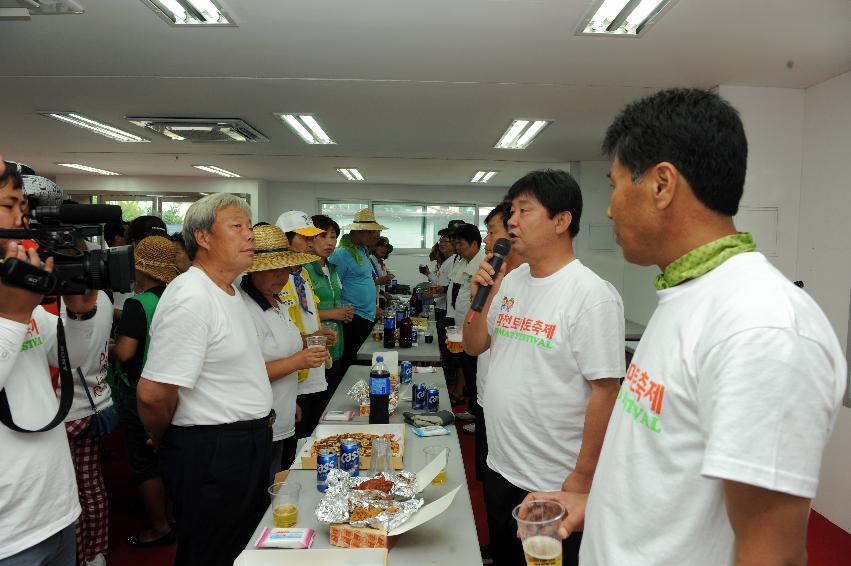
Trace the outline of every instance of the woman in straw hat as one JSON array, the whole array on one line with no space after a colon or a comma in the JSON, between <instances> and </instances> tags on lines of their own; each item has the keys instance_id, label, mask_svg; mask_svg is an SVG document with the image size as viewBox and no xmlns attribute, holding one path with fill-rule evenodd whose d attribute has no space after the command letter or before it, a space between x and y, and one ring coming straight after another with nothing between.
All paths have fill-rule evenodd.
<instances>
[{"instance_id":1,"label":"woman in straw hat","mask_svg":"<svg viewBox=\"0 0 851 566\"><path fill-rule=\"evenodd\" d=\"M153 235L143 238L134 248L137 294L125 301L117 331L117 338L112 354L119 362L118 378L115 385L119 388L118 405L132 478L137 485L150 526L127 539L128 544L138 547L151 547L171 544L175 542L168 515L164 484L160 474L157 454L147 442L148 435L138 416L136 388L146 359L150 323L159 300L168 284L179 274L176 265L176 249L172 242L164 236Z\"/></svg>"},{"instance_id":2,"label":"woman in straw hat","mask_svg":"<svg viewBox=\"0 0 851 566\"><path fill-rule=\"evenodd\" d=\"M290 317L289 310L280 300L278 294L287 282L292 271L300 269L302 265L317 260L318 256L288 250L289 242L280 227L264 224L259 224L254 227L256 249L252 265L247 270L240 284L242 296L255 327L269 377L272 384L273 402L276 418L273 428L273 448L270 476L289 467L295 458L297 439L295 433L298 386L298 370L323 367L326 359L326 349L305 348L300 330Z\"/></svg>"},{"instance_id":3,"label":"woman in straw hat","mask_svg":"<svg viewBox=\"0 0 851 566\"><path fill-rule=\"evenodd\" d=\"M343 285L343 303L353 305L355 315L351 322L344 326L344 343L343 366L340 371L344 377L347 368L355 362L358 350L371 332L377 317L377 293L376 280L378 276L369 258L370 252L377 242L381 230L386 230L385 226L377 223L373 213L370 209L363 209L356 214L353 223L343 227L351 231L341 238L339 246L329 260L336 268Z\"/></svg>"}]
</instances>

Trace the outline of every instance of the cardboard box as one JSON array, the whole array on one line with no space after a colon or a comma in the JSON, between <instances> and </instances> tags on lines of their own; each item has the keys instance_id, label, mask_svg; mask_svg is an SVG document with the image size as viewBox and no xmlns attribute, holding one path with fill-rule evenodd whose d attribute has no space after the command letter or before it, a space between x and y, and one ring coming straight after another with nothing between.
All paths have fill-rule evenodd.
<instances>
[{"instance_id":1,"label":"cardboard box","mask_svg":"<svg viewBox=\"0 0 851 566\"><path fill-rule=\"evenodd\" d=\"M311 455L313 444L316 440L339 434L350 433L364 433L381 435L390 433L395 435L400 445L399 454L391 458L394 469L403 469L403 458L405 447L406 426L402 424L374 425L357 425L345 424L335 425L319 424L316 428L313 436L303 446L300 456L303 469L316 469L316 455ZM360 469L368 469L371 463L371 457L360 457Z\"/></svg>"},{"instance_id":2,"label":"cardboard box","mask_svg":"<svg viewBox=\"0 0 851 566\"><path fill-rule=\"evenodd\" d=\"M377 548L390 549L395 541L393 537L388 536L387 532L383 529L378 529L367 527L356 527L343 523L330 524L330 544L334 546L349 548Z\"/></svg>"}]
</instances>

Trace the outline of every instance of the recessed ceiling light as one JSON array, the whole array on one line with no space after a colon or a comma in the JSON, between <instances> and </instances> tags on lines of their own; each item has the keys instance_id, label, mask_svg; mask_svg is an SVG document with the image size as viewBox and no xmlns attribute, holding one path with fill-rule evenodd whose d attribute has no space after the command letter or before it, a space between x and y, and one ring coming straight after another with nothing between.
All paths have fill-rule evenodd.
<instances>
[{"instance_id":1,"label":"recessed ceiling light","mask_svg":"<svg viewBox=\"0 0 851 566\"><path fill-rule=\"evenodd\" d=\"M176 26L233 26L234 24L230 17L212 0L141 0L169 24Z\"/></svg>"},{"instance_id":2,"label":"recessed ceiling light","mask_svg":"<svg viewBox=\"0 0 851 566\"><path fill-rule=\"evenodd\" d=\"M148 142L149 140L128 132L113 127L102 123L75 112L39 112L40 115L47 117L82 128L83 128L116 141L131 143Z\"/></svg>"},{"instance_id":3,"label":"recessed ceiling light","mask_svg":"<svg viewBox=\"0 0 851 566\"><path fill-rule=\"evenodd\" d=\"M550 120L515 119L508 128L494 147L500 149L525 149L543 129L553 122Z\"/></svg>"},{"instance_id":4,"label":"recessed ceiling light","mask_svg":"<svg viewBox=\"0 0 851 566\"><path fill-rule=\"evenodd\" d=\"M342 175L349 181L364 181L364 178L358 169L354 168L337 168L337 171Z\"/></svg>"},{"instance_id":5,"label":"recessed ceiling light","mask_svg":"<svg viewBox=\"0 0 851 566\"><path fill-rule=\"evenodd\" d=\"M232 178L240 178L240 175L224 169L211 165L193 165L194 168L225 177Z\"/></svg>"},{"instance_id":6,"label":"recessed ceiling light","mask_svg":"<svg viewBox=\"0 0 851 566\"><path fill-rule=\"evenodd\" d=\"M336 142L325 132L316 119L315 115L299 113L274 113L280 119L295 133L304 141L309 144L335 144Z\"/></svg>"},{"instance_id":7,"label":"recessed ceiling light","mask_svg":"<svg viewBox=\"0 0 851 566\"><path fill-rule=\"evenodd\" d=\"M486 183L499 171L480 171L482 170L476 172L470 180L470 182L475 183Z\"/></svg>"},{"instance_id":8,"label":"recessed ceiling light","mask_svg":"<svg viewBox=\"0 0 851 566\"><path fill-rule=\"evenodd\" d=\"M636 37L642 34L653 22L657 21L662 12L672 6L677 0L598 0L581 22L577 30L577 35L604 35L628 37Z\"/></svg>"},{"instance_id":9,"label":"recessed ceiling light","mask_svg":"<svg viewBox=\"0 0 851 566\"><path fill-rule=\"evenodd\" d=\"M72 163L57 163L57 165L76 169L88 172L93 173L104 175L115 176L120 175L119 173L92 167L80 164Z\"/></svg>"}]
</instances>

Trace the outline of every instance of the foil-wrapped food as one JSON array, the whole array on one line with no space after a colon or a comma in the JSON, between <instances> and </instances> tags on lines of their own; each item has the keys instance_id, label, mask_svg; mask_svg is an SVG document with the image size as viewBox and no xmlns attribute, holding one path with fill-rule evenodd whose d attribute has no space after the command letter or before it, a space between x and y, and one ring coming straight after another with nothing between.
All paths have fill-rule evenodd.
<instances>
[{"instance_id":1,"label":"foil-wrapped food","mask_svg":"<svg viewBox=\"0 0 851 566\"><path fill-rule=\"evenodd\" d=\"M328 488L316 509L316 516L319 521L325 523L347 523L357 527L382 527L389 531L404 523L423 505L424 501L416 496L416 475L405 471L389 474L378 474L374 478L360 477L350 477L345 470L336 469L329 471L327 480Z\"/></svg>"},{"instance_id":2,"label":"foil-wrapped food","mask_svg":"<svg viewBox=\"0 0 851 566\"><path fill-rule=\"evenodd\" d=\"M354 400L359 405L369 405L369 387L366 381L360 380L354 383L347 393L347 396ZM388 405L389 413L394 413L399 401L399 393L397 389L394 389L389 396Z\"/></svg>"}]
</instances>

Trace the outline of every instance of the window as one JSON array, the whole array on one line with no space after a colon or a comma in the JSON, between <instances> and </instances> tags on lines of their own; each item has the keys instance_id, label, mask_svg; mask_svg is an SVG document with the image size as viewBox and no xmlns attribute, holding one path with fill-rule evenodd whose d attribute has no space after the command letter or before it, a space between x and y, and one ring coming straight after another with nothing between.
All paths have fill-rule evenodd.
<instances>
[{"instance_id":1,"label":"window","mask_svg":"<svg viewBox=\"0 0 851 566\"><path fill-rule=\"evenodd\" d=\"M103 204L116 205L121 206L122 212L122 219L128 222L138 217L153 214L154 208L154 200L148 200L136 199L130 198L125 200L123 196L121 200L105 200Z\"/></svg>"},{"instance_id":2,"label":"window","mask_svg":"<svg viewBox=\"0 0 851 566\"><path fill-rule=\"evenodd\" d=\"M478 226L483 238L487 235L487 227L485 223L487 216L496 206L478 206L478 215L479 221Z\"/></svg>"},{"instance_id":3,"label":"window","mask_svg":"<svg viewBox=\"0 0 851 566\"><path fill-rule=\"evenodd\" d=\"M354 215L360 210L371 207L368 202L358 202L320 201L320 213L331 218L342 227L351 224L354 220Z\"/></svg>"},{"instance_id":4,"label":"window","mask_svg":"<svg viewBox=\"0 0 851 566\"><path fill-rule=\"evenodd\" d=\"M337 221L342 226L352 223L355 212L365 208L372 208L378 223L388 227L386 234L396 249L429 249L438 239L438 231L446 227L450 220L461 220L481 227L484 217L494 206L478 206L474 204L384 202L356 202L321 200L318 205L321 212Z\"/></svg>"}]
</instances>

